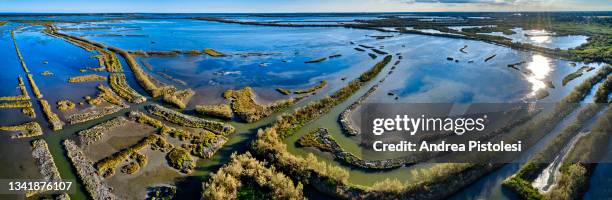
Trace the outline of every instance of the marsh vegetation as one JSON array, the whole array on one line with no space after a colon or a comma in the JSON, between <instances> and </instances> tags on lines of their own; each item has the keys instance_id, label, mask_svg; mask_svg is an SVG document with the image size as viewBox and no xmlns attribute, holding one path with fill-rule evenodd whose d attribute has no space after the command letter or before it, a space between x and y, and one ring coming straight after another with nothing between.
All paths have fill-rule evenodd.
<instances>
[{"instance_id":1,"label":"marsh vegetation","mask_svg":"<svg viewBox=\"0 0 612 200\"><path fill-rule=\"evenodd\" d=\"M320 19L309 15L279 16L271 14L246 15L251 21L240 14L230 18L188 16L177 20L155 15L112 15L112 20L86 20L77 15L60 16L48 21L17 20L6 25L7 42L15 46L14 63L7 63L27 75L31 92L20 77L18 88L3 90L12 96L0 96L3 117L12 115L15 107L34 119L37 111L44 114L52 129L60 130L64 125L49 103L54 103L69 125L57 134L42 134L46 128L28 118L8 120L15 125L0 126L1 131L17 132L12 138L35 138L49 141L48 154L38 158L56 157L62 175L77 176L91 199L136 199L144 197L200 198L223 199L244 198L267 199L302 199L324 195L340 199L446 199L467 187L484 187L476 180L484 180L494 188L503 180L496 170L504 164L444 163L407 165L399 159L381 160L364 160L358 151L358 138L342 135L343 130L352 135L359 133L352 123L350 115L367 98L368 102L438 101L475 102L482 100L512 101L527 91L543 101L557 103L545 113L518 119L486 136L501 135L511 130L517 134L509 139L546 140L544 148L523 166L504 184L523 198L574 199L582 197L595 165L585 162L586 157L597 157L591 147L605 150L608 135L601 122L609 111L602 112L605 106L581 103L586 99L605 104L609 102L610 88L609 19L551 14L541 23L533 23L539 13L525 13L515 16L500 13L484 18L471 18L471 14L453 13L441 18L426 13L421 16L408 17L386 14L350 19L352 14ZM53 68L53 76L36 78L34 74L48 76L47 70L30 63L42 63L49 67L65 64L41 48L31 48L31 33L41 32L82 49L93 62L66 70ZM567 152L553 187L548 193L541 193L532 186L533 179L547 166L541 162L564 152L561 147L570 143L595 116L603 118ZM557 48L547 41L540 43L515 40L517 34L525 38L583 35L589 39L579 46ZM542 64L522 57L532 54L543 55L550 70L541 81L545 89L531 91L525 79L542 76L533 66ZM479 85L498 85L511 82L510 89L502 94ZM167 183L177 183L173 190L151 189ZM546 135L558 126L565 126L550 141ZM497 197L497 189L486 186L486 197ZM569 71L564 68L568 62L585 67ZM69 91L58 91L57 80L63 80ZM574 112L577 119L569 124L560 123ZM252 33L234 33L247 24ZM546 35L531 35L531 29L545 30ZM195 25L195 31L175 29ZM176 31L171 40L164 36L169 31ZM66 150L57 149L57 141L62 141ZM75 133L80 146L70 139ZM392 60L394 65L380 76ZM31 102L29 91L38 99ZM71 198L87 198L78 193ZM518 71L497 73L510 68ZM30 56L41 51L40 58ZM85 83L69 85L65 81ZM244 37L258 39L244 42ZM130 191L141 186L142 191ZM224 41L217 40L222 33ZM605 62L600 65L587 62ZM340 35L331 39L327 35Z\"/></svg>"}]
</instances>

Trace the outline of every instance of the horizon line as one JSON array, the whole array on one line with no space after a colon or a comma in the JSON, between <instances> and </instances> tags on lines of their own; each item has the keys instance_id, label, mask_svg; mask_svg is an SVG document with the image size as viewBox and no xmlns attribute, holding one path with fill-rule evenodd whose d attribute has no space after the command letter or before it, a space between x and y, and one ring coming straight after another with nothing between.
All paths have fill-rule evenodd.
<instances>
[{"instance_id":1,"label":"horizon line","mask_svg":"<svg viewBox=\"0 0 612 200\"><path fill-rule=\"evenodd\" d=\"M0 11L0 14L323 14L344 13L349 14L353 13L358 14L373 14L396 13L523 13L542 13L565 12L612 12L612 10L551 10L547 11L531 10L527 10L523 11L334 11L308 12L310 11L298 12L77 12L63 12L65 11L57 12L45 12L29 11L25 12L5 11Z\"/></svg>"}]
</instances>

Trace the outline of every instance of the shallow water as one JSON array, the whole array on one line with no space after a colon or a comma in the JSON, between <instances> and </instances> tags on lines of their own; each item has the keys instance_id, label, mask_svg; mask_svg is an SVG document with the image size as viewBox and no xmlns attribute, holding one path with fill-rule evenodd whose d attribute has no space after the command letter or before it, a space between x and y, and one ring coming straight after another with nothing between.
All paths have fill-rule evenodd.
<instances>
[{"instance_id":1,"label":"shallow water","mask_svg":"<svg viewBox=\"0 0 612 200\"><path fill-rule=\"evenodd\" d=\"M577 47L587 42L588 36L578 35L555 36L548 32L544 30L525 30L521 28L515 28L511 29L516 33L511 35L506 35L500 32L484 33L485 34L505 37L510 39L514 42L527 43L532 44L538 46L556 49L556 48L563 49L569 49Z\"/></svg>"},{"instance_id":2,"label":"shallow water","mask_svg":"<svg viewBox=\"0 0 612 200\"><path fill-rule=\"evenodd\" d=\"M387 103L416 103L420 102L459 103L498 103L521 102L528 98L533 91L533 83L528 80L529 76L535 76L534 72L528 76L508 67L506 65L526 60L528 64L518 67L522 70L529 70L527 66L531 63L534 71L546 67L548 72L542 80L551 80L556 85L555 89L546 88L551 94L541 102L556 102L567 94L578 84L593 74L596 70L587 73L562 87L560 81L565 75L574 71L577 67L571 67L568 61L544 57L545 62L533 62L538 55L512 50L504 47L477 41L454 39L417 35L400 35L389 39L371 42L366 44L372 46L384 46L385 50L393 54L400 53L403 58L392 74L388 75L375 93L366 100L366 102ZM365 170L353 169L343 165L327 154L322 155L316 151L297 147L295 143L302 135L321 127L329 129L330 133L345 150L359 156L361 152L357 138L345 136L337 121L341 112L364 93L370 87L366 87L329 113L307 125L285 141L290 152L296 154L304 156L313 151L318 158L328 162L339 164L351 172L349 180L353 184L369 185L387 178L397 178L403 180L410 180L410 173L421 166L399 168L382 172L370 172ZM396 59L380 74L378 79L387 74ZM495 58L487 62L483 60L493 54L498 54ZM464 45L468 45L467 54L459 51ZM451 57L461 60L458 62L448 61L445 57ZM394 96L387 95L389 91L394 92ZM353 120L359 115L352 114ZM593 64L594 67L600 67L600 64ZM470 59L475 62L469 64ZM577 65L582 66L583 62Z\"/></svg>"},{"instance_id":3,"label":"shallow water","mask_svg":"<svg viewBox=\"0 0 612 200\"><path fill-rule=\"evenodd\" d=\"M247 52L275 52L289 54L297 52L306 55L315 56L327 47L335 47L349 42L371 31L339 28L306 27L302 28L255 26L214 22L199 20L175 20L158 19L154 20L126 20L106 22L92 22L92 24L113 27L109 30L65 30L64 32L77 35L113 33L115 29L126 30L123 34L142 34L146 37L104 37L86 36L86 38L105 43L129 50L171 50L177 49L181 50L202 49L208 47L224 52L232 53Z\"/></svg>"},{"instance_id":4,"label":"shallow water","mask_svg":"<svg viewBox=\"0 0 612 200\"><path fill-rule=\"evenodd\" d=\"M69 100L77 104L85 101L84 96L90 96L95 97L98 92L96 88L99 83L108 87L107 81L97 81L77 83L69 83L68 80L72 77L84 75L95 74L105 76L109 74L105 71L99 72L88 70L85 72L80 72L81 69L85 69L89 67L98 67L98 61L91 56L98 55L93 52L88 52L61 39L52 37L40 32L42 27L32 27L20 32L16 32L16 36L21 52L28 67L43 95L43 98L47 100L55 113L62 114L56 107L56 102L62 100ZM46 77L41 74L47 70L54 74ZM78 106L77 108L82 109L88 106Z\"/></svg>"},{"instance_id":5,"label":"shallow water","mask_svg":"<svg viewBox=\"0 0 612 200\"><path fill-rule=\"evenodd\" d=\"M203 91L194 96L194 103L221 102L222 92L228 89L237 89L247 86L253 87L264 93L273 94L276 87L291 89L311 87L323 79L335 84L331 79L339 79L343 77L342 70L359 69L358 64L371 59L365 54L356 57L354 47L350 42L357 44L375 40L365 35L377 34L377 31L340 28L329 28L311 27L303 28L250 26L193 20L129 20L115 22L105 22L104 26L114 27L109 30L67 30L63 32L74 34L103 34L128 26L136 29L124 33L129 34L143 34L147 37L107 37L85 36L90 39L129 50L189 50L210 47L229 55L228 57L216 58L204 55L190 56L141 58L141 61L151 64L154 70L149 72L158 79L166 83L177 84L158 74L162 73L187 83L187 85L197 91ZM339 54L342 56L315 63L304 63L308 61ZM264 53L270 55L252 56L242 56L241 53ZM254 38L245 43L245 38Z\"/></svg>"},{"instance_id":6,"label":"shallow water","mask_svg":"<svg viewBox=\"0 0 612 200\"><path fill-rule=\"evenodd\" d=\"M285 141L290 152L302 156L312 152L320 159L330 163L339 164L329 155L295 146L295 141L302 135L316 128L325 127L346 150L361 155L356 139L344 136L337 122L340 113L379 80L386 76L386 80L368 102L514 102L523 100L545 80L554 81L555 89L545 88L552 94L543 101L555 102L568 93L577 84L598 70L593 70L561 87L560 79L585 64L579 62L577 67L570 67L569 62L514 50L483 42L430 36L392 33L392 38L377 40L367 35L384 35L378 31L356 29L308 27L304 28L254 26L172 18L192 17L197 15L160 15L136 14L129 19L60 24L60 27L85 29L62 31L128 50L157 50L162 51L212 48L232 56L215 59L205 55L191 56L138 58L153 65L153 70L142 68L164 83L176 84L157 73L162 72L185 82L197 92L190 105L223 102L221 94L224 90L252 86L257 91L258 100L269 101L285 97L273 91L278 87L294 89L312 86L321 80L327 80L329 85L314 96L295 105L290 110L331 93L358 76L383 57L373 60L364 52L354 51L358 44L364 44L394 54L394 59L376 79L329 113L309 124ZM83 74L78 70L86 66L95 67L97 63L91 53L63 41L40 33L41 27L32 27L16 34L26 61L45 97L54 105L57 100L68 99L78 102L86 95L95 95L97 83L67 84L68 77ZM256 123L230 122L239 130L216 155L209 159L200 159L193 174L174 180L182 188L178 195L182 198L198 199L201 182L228 160L234 151L245 152L257 130L273 121L278 113ZM0 156L0 163L14 163L0 172L5 177L38 176L38 171L31 158L27 140L11 140L2 132L1 144L4 149L26 153ZM76 132L113 117L125 114L128 110L93 121L73 126L55 133L46 128L43 136L48 144L63 178L77 179L60 142L74 137ZM0 29L0 56L7 58L3 66L7 73L0 73L0 79L12 86L0 88L0 95L18 95L16 75L26 76L17 59L8 30L20 25L12 23ZM458 198L477 197L512 197L504 193L499 185L503 179L516 171L519 165L510 164L487 176L458 194ZM340 165L351 172L350 183L369 186L386 178L397 178L403 181L416 181L411 174L414 170L428 167L427 163L414 166L375 172L356 169ZM245 20L278 21L285 23L328 23L347 22L356 19L371 19L379 16L340 16L326 17L298 16L280 17L235 15L233 19ZM141 94L147 94L137 83L124 60L120 56L130 85ZM1 119L10 118L14 123L27 121L27 118L12 117L21 110L0 110ZM527 60L529 64L518 67L523 71L532 70L533 75L526 75L505 65ZM303 62L342 53L341 57L310 64ZM248 52L269 53L273 55L244 57L235 54ZM392 74L385 76L398 58L395 53L400 53L403 58ZM568 41L551 39L552 46L570 46ZM61 18L85 20L98 18L87 16L62 16ZM84 189L80 186L73 198L85 198ZM38 120L45 127L47 122L37 107ZM47 69L56 75L47 78L39 74ZM141 36L119 36L99 35L117 33ZM109 15L104 18L125 18L126 16ZM488 62L483 61L492 54L498 55ZM465 54L458 50L468 44ZM452 57L459 62L447 61L446 57ZM399 100L388 95L392 90ZM143 105L133 105L133 109L141 109ZM89 31L88 27L104 27ZM158 19L143 19L154 15ZM37 18L21 16L17 18Z\"/></svg>"}]
</instances>

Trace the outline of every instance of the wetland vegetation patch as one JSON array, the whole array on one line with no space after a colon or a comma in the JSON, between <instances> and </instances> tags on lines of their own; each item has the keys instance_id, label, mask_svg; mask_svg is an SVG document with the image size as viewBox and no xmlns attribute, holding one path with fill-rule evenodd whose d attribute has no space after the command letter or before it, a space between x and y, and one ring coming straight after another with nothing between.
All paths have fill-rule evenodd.
<instances>
[{"instance_id":1,"label":"wetland vegetation patch","mask_svg":"<svg viewBox=\"0 0 612 200\"><path fill-rule=\"evenodd\" d=\"M231 106L227 104L217 104L213 105L198 105L196 106L196 110L197 112L202 114L225 119L231 119L233 116L233 114Z\"/></svg>"},{"instance_id":2,"label":"wetland vegetation patch","mask_svg":"<svg viewBox=\"0 0 612 200\"><path fill-rule=\"evenodd\" d=\"M203 119L188 115L169 109L157 104L152 105L146 106L147 111L152 114L156 116L160 117L168 121L182 126L196 128L202 128L221 135L227 135L235 133L235 128L228 124L221 122Z\"/></svg>"},{"instance_id":3,"label":"wetland vegetation patch","mask_svg":"<svg viewBox=\"0 0 612 200\"><path fill-rule=\"evenodd\" d=\"M72 77L67 81L70 83L79 83L83 82L100 81L106 81L108 77L95 74L90 74L88 75L84 75L80 76Z\"/></svg>"},{"instance_id":4,"label":"wetland vegetation patch","mask_svg":"<svg viewBox=\"0 0 612 200\"><path fill-rule=\"evenodd\" d=\"M284 100L280 100L267 104L260 104L255 101L255 94L250 86L239 90L228 90L224 92L224 97L231 100L232 109L236 114L239 117L249 123L257 121L272 114L274 112L292 105L297 101L298 101L304 97L295 97L288 99Z\"/></svg>"},{"instance_id":5,"label":"wetland vegetation patch","mask_svg":"<svg viewBox=\"0 0 612 200\"><path fill-rule=\"evenodd\" d=\"M16 125L0 126L0 130L3 131L18 132L18 134L12 135L11 138L26 138L39 136L43 134L42 128L41 127L38 122L37 122L31 121L33 122L27 122L22 124Z\"/></svg>"}]
</instances>

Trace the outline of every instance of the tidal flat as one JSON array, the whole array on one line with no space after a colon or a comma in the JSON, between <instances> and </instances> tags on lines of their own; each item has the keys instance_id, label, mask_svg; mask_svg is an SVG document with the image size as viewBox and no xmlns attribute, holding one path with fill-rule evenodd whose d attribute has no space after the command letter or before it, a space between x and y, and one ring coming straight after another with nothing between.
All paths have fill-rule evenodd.
<instances>
[{"instance_id":1,"label":"tidal flat","mask_svg":"<svg viewBox=\"0 0 612 200\"><path fill-rule=\"evenodd\" d=\"M504 15L491 17L484 13L443 13L415 14L382 13L378 14L191 14L27 15L1 15L0 20L9 22L0 26L0 55L4 58L0 79L5 85L0 88L0 97L22 96L17 77L34 80L25 82L30 106L37 116L29 117L19 108L0 108L1 126L11 126L31 122L40 123L43 135L12 139L12 131L0 131L0 145L6 154L0 157L0 162L7 167L0 170L1 178L42 178L31 152L31 140L45 140L62 178L78 181L72 199L93 199L92 188L111 186L110 194L122 199L143 199L152 186L169 185L177 187L177 199L199 199L205 194L209 197L220 181L213 173L229 173L222 166L229 163L236 165L256 159L276 168L270 172L286 176L299 194L309 198L346 198L389 197L414 197L414 192L427 183L437 187L449 177L465 178L466 182L454 182L445 193L424 194L424 199L459 198L480 198L513 199L515 194L506 192L502 182L518 171L520 164L536 154L576 117L577 110L596 100L595 93L610 97L605 80L610 74L593 77L610 66L610 55L589 51L610 37L604 33L581 31L572 32L556 27L523 26L520 20ZM340 119L349 120L354 127L360 127L361 105L368 103L532 103L544 109L530 120L548 119L550 113L563 113L537 135L542 138L515 163L484 167L422 162L394 166L389 169L363 169L314 148L297 145L299 139L310 132L324 128L342 150L358 158L363 157L359 136L347 134L340 124ZM97 129L95 142L87 144L79 140L79 133L118 117L124 117L126 121L121 125ZM281 154L312 163L319 169L289 165L282 159L270 160L269 149L286 151ZM101 185L92 185L80 177L77 168L93 169ZM322 102L321 108L302 111L305 121L280 121L300 108L308 108ZM58 115L58 120L66 125L56 131L45 115L49 111ZM70 116L94 110L101 113L72 123ZM269 139L264 129L272 127L283 131L278 138ZM553 104L570 98L577 106L565 106L559 112ZM70 157L74 152L91 161L91 166L86 166ZM278 184L258 185L246 180L239 180L274 192ZM58 109L58 102L67 101L74 102L74 109ZM147 99L137 101L125 97L125 90ZM508 133L515 133L532 124L524 123L512 128ZM511 25L502 27L497 19L513 19ZM583 74L568 80L562 79L578 70ZM466 177L462 172L475 169L477 175ZM589 190L602 190L604 186L590 185ZM291 101L281 106L269 106L283 101ZM10 195L14 199L27 199L22 195ZM66 146L65 141L76 141L75 145ZM249 188L238 187L239 192L248 192ZM121 88L113 87L116 81L121 82ZM7 106L16 101L0 101ZM249 91L247 96L236 91ZM607 174L598 169L595 174ZM595 177L592 182L603 182Z\"/></svg>"}]
</instances>

